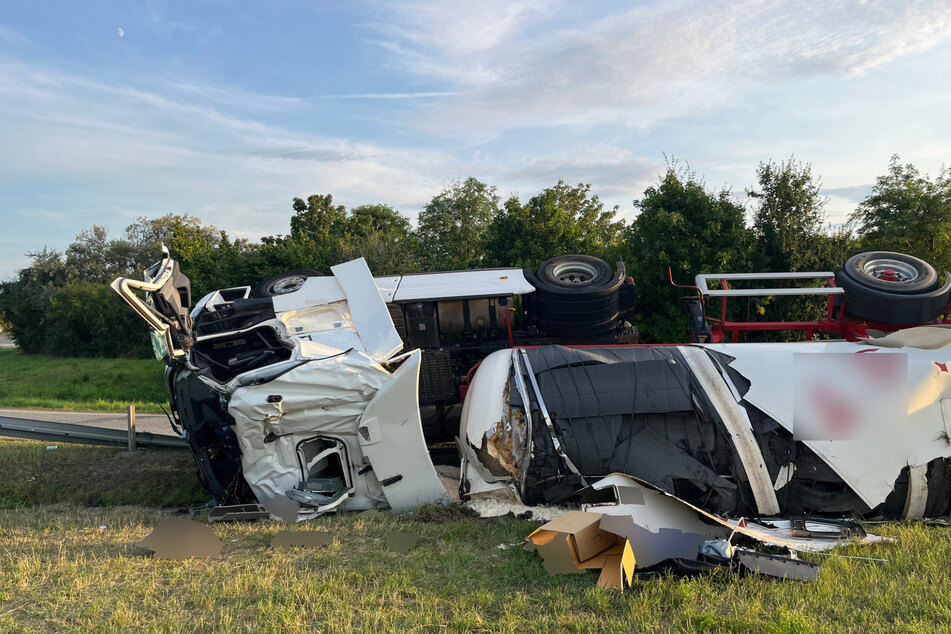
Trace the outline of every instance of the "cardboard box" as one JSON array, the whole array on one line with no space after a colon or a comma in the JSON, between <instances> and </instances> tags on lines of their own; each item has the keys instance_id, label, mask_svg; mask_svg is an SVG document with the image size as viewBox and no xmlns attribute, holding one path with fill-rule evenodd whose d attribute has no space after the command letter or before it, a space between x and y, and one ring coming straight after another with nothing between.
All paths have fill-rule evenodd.
<instances>
[{"instance_id":1,"label":"cardboard box","mask_svg":"<svg viewBox=\"0 0 951 634\"><path fill-rule=\"evenodd\" d=\"M602 514L578 511L570 511L537 529L526 538L528 549L536 551L542 558L544 567L551 574L566 574L579 573L589 569L602 569L599 588L623 588L625 578L629 585L633 578L635 559L629 542L624 538L599 528Z\"/></svg>"},{"instance_id":2,"label":"cardboard box","mask_svg":"<svg viewBox=\"0 0 951 634\"><path fill-rule=\"evenodd\" d=\"M578 511L570 511L545 524L528 536L527 540L537 546L550 543L557 534L563 534L568 536L568 543L575 561L579 563L596 555L615 544L616 536L600 529L601 514Z\"/></svg>"}]
</instances>

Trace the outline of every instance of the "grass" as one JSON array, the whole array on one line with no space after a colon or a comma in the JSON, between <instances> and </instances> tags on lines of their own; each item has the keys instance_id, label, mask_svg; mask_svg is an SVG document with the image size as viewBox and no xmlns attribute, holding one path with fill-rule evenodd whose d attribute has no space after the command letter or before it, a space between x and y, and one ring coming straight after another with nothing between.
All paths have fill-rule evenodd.
<instances>
[{"instance_id":1,"label":"grass","mask_svg":"<svg viewBox=\"0 0 951 634\"><path fill-rule=\"evenodd\" d=\"M911 523L893 523L875 527L878 532L895 538L897 543L845 548L838 553L888 558L887 565L824 556L821 579L813 583L782 582L720 574L690 579L662 578L640 582L623 593L599 591L593 574L549 577L535 555L516 547L499 550L499 544L518 544L537 525L512 518L484 520L469 517L458 509L424 509L408 516L331 515L296 526L301 530L329 531L335 538L330 546L317 549L268 549L271 536L288 526L270 521L212 526L225 545L220 560L158 561L135 545L159 522L179 512L174 508L159 508L174 501L190 507L203 497L190 487L191 469L177 462L185 452L152 452L153 462L117 457L112 449L66 447L45 454L45 443L13 440L0 443L0 498L21 500L0 511L0 631L117 631L131 629L174 632L203 630L288 631L403 631L408 630L563 631L902 631L927 632L946 629L951 621L951 581L946 571L951 557L951 529ZM44 485L26 496L23 480L30 469L33 476L50 469L59 475L118 469L123 475L108 484L90 476L80 488L99 486L99 492L80 503L63 503L66 494ZM394 529L420 534L420 546L402 555L384 550L385 535ZM139 505L123 505L129 497L115 492L135 480L153 483L137 491ZM85 507L93 496L106 506ZM156 473L156 463L175 465Z\"/></svg>"},{"instance_id":2,"label":"grass","mask_svg":"<svg viewBox=\"0 0 951 634\"><path fill-rule=\"evenodd\" d=\"M15 349L1 349L0 354L0 408L64 409L78 411L124 411L129 404L135 404L139 412L161 413L161 404L166 404L169 398L164 382L162 362L154 359L63 358L44 355L27 355Z\"/></svg>"},{"instance_id":3,"label":"grass","mask_svg":"<svg viewBox=\"0 0 951 634\"><path fill-rule=\"evenodd\" d=\"M199 505L208 501L209 497L202 489L195 474L195 465L190 453L184 450L151 448L130 457L120 448L22 440L0 437L0 509L60 505L87 506L145 504L152 506Z\"/></svg>"}]
</instances>

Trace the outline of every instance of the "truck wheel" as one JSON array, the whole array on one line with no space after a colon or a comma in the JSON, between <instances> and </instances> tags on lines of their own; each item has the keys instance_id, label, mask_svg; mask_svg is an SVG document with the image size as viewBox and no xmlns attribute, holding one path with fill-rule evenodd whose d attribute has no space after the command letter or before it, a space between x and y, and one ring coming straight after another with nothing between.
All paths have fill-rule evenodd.
<instances>
[{"instance_id":1,"label":"truck wheel","mask_svg":"<svg viewBox=\"0 0 951 634\"><path fill-rule=\"evenodd\" d=\"M939 282L936 270L928 263L918 258L906 254L891 252L865 252L850 257L837 276L850 281L853 288L857 286L891 293L911 295L930 292L938 288Z\"/></svg>"},{"instance_id":2,"label":"truck wheel","mask_svg":"<svg viewBox=\"0 0 951 634\"><path fill-rule=\"evenodd\" d=\"M931 265L915 257L899 253L887 252L866 252L849 258L844 266L836 275L836 284L846 290L844 301L846 313L859 318L894 325L915 325L930 322L944 313L951 295L951 275L945 273L945 285L940 287L937 273Z\"/></svg>"},{"instance_id":3,"label":"truck wheel","mask_svg":"<svg viewBox=\"0 0 951 634\"><path fill-rule=\"evenodd\" d=\"M540 283L547 286L570 288L582 288L602 284L611 279L613 271L611 267L604 261L598 258L584 255L564 255L552 258L546 261L539 267L537 276Z\"/></svg>"},{"instance_id":4,"label":"truck wheel","mask_svg":"<svg viewBox=\"0 0 951 634\"><path fill-rule=\"evenodd\" d=\"M537 290L530 295L531 314L542 331L551 336L576 337L587 337L611 331L619 324L619 290L624 278L622 270L616 276L609 265L601 259L584 255L566 255L552 258L542 264L535 275L526 270L527 276Z\"/></svg>"},{"instance_id":5,"label":"truck wheel","mask_svg":"<svg viewBox=\"0 0 951 634\"><path fill-rule=\"evenodd\" d=\"M297 291L301 288L308 277L322 276L317 270L305 269L299 270L290 270L270 277L257 284L251 293L252 297L259 298L272 297L292 293Z\"/></svg>"}]
</instances>

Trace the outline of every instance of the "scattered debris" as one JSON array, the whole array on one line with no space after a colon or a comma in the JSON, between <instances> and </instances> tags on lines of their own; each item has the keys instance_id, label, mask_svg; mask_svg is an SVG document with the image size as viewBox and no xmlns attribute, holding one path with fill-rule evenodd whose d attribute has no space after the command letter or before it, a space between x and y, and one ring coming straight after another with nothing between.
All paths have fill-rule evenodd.
<instances>
[{"instance_id":1,"label":"scattered debris","mask_svg":"<svg viewBox=\"0 0 951 634\"><path fill-rule=\"evenodd\" d=\"M725 519L702 510L642 480L621 474L611 474L582 491L582 495L588 502L583 508L603 513L602 528L624 535L630 540L640 563L646 566L671 558L695 557L699 543L713 539L726 539L735 533L759 543L795 551L812 552L826 550L853 543L872 543L886 541L881 537L867 533L859 525L849 521L802 518L787 520L761 520Z\"/></svg>"},{"instance_id":2,"label":"scattered debris","mask_svg":"<svg viewBox=\"0 0 951 634\"><path fill-rule=\"evenodd\" d=\"M51 445L46 447L47 450L57 450L60 448L56 445Z\"/></svg>"},{"instance_id":3,"label":"scattered debris","mask_svg":"<svg viewBox=\"0 0 951 634\"><path fill-rule=\"evenodd\" d=\"M528 506L517 501L500 499L492 496L473 496L465 503L465 507L471 509L483 518L501 517L509 515L522 518L543 521L550 521L569 511L570 507L540 505Z\"/></svg>"},{"instance_id":4,"label":"scattered debris","mask_svg":"<svg viewBox=\"0 0 951 634\"><path fill-rule=\"evenodd\" d=\"M261 505L257 504L241 504L237 505L219 505L210 510L208 514L208 523L219 522L252 521L260 519L267 519L271 514Z\"/></svg>"},{"instance_id":5,"label":"scattered debris","mask_svg":"<svg viewBox=\"0 0 951 634\"><path fill-rule=\"evenodd\" d=\"M736 549L733 559L743 572L756 574L788 580L795 580L808 581L817 579L820 572L819 564L782 556L757 552L745 549Z\"/></svg>"},{"instance_id":6,"label":"scattered debris","mask_svg":"<svg viewBox=\"0 0 951 634\"><path fill-rule=\"evenodd\" d=\"M331 544L333 540L333 536L327 532L319 531L302 531L280 530L272 539L270 543L270 548L293 547L319 547Z\"/></svg>"},{"instance_id":7,"label":"scattered debris","mask_svg":"<svg viewBox=\"0 0 951 634\"><path fill-rule=\"evenodd\" d=\"M399 553L405 553L410 551L419 543L420 539L418 535L410 533L406 533L398 531L392 531L385 536L385 549Z\"/></svg>"},{"instance_id":8,"label":"scattered debris","mask_svg":"<svg viewBox=\"0 0 951 634\"><path fill-rule=\"evenodd\" d=\"M192 558L219 557L222 549L222 542L208 525L199 523L189 519L176 518L165 520L154 528L150 534L140 541L138 545L153 551L155 558L179 560Z\"/></svg>"}]
</instances>

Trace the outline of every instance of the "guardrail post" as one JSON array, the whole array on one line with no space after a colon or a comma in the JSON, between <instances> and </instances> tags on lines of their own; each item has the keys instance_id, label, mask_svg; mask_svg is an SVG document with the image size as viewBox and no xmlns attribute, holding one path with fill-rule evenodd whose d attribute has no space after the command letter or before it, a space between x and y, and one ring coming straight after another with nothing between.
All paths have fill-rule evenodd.
<instances>
[{"instance_id":1,"label":"guardrail post","mask_svg":"<svg viewBox=\"0 0 951 634\"><path fill-rule=\"evenodd\" d=\"M119 455L128 456L134 456L142 453L137 448L136 436L135 405L128 405L127 412L127 437L128 447L126 451L120 453Z\"/></svg>"},{"instance_id":2,"label":"guardrail post","mask_svg":"<svg viewBox=\"0 0 951 634\"><path fill-rule=\"evenodd\" d=\"M128 439L128 450L130 453L135 451L136 447L135 428L135 404L130 404L127 409Z\"/></svg>"}]
</instances>

